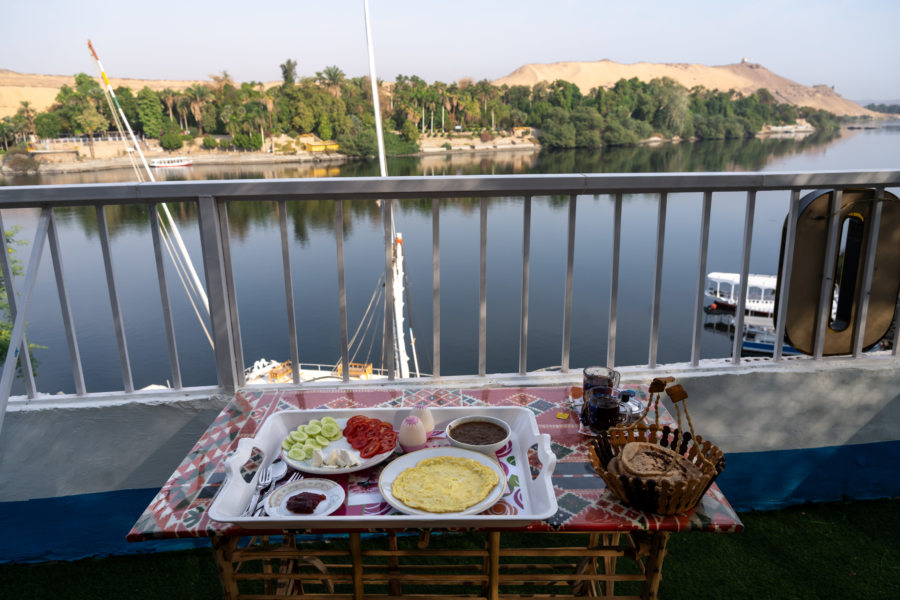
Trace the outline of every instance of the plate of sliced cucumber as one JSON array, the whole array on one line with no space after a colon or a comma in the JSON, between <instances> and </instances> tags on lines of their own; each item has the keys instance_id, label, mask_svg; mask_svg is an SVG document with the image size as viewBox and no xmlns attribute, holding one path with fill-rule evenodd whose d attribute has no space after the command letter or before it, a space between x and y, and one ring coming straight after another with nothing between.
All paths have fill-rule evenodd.
<instances>
[{"instance_id":1,"label":"plate of sliced cucumber","mask_svg":"<svg viewBox=\"0 0 900 600\"><path fill-rule=\"evenodd\" d=\"M368 458L361 458L359 450L354 449L342 433L348 419L336 419L326 416L319 419L312 419L292 430L286 435L282 443L281 452L284 461L291 467L301 472L325 475L359 471L380 463L392 455L393 450L374 455Z\"/></svg>"}]
</instances>

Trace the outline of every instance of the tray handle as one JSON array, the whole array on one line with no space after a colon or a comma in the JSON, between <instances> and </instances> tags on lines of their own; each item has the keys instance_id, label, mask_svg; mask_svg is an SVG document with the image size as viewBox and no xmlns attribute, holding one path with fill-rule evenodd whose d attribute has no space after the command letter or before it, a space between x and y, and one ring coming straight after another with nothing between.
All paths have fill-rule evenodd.
<instances>
[{"instance_id":1,"label":"tray handle","mask_svg":"<svg viewBox=\"0 0 900 600\"><path fill-rule=\"evenodd\" d=\"M550 478L555 469L557 459L551 448L551 438L549 434L544 433L537 436L537 456L542 466L539 475L533 479L537 484L550 486Z\"/></svg>"},{"instance_id":2,"label":"tray handle","mask_svg":"<svg viewBox=\"0 0 900 600\"><path fill-rule=\"evenodd\" d=\"M231 521L236 516L241 514L252 494L259 471L264 461L265 454L255 443L255 438L240 438L238 442L236 449L225 461L225 479L210 508L210 516L213 520L222 521ZM249 469L242 473L242 467L254 458L254 447L262 457L256 460L257 464L252 473Z\"/></svg>"}]
</instances>

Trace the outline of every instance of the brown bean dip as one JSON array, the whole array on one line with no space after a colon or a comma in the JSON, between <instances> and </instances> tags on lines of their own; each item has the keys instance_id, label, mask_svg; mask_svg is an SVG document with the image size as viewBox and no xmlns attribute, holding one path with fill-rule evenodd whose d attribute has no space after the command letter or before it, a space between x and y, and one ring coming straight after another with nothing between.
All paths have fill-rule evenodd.
<instances>
[{"instance_id":1,"label":"brown bean dip","mask_svg":"<svg viewBox=\"0 0 900 600\"><path fill-rule=\"evenodd\" d=\"M459 442L474 445L487 445L499 442L507 436L506 430L502 427L494 423L486 421L477 421L473 420L459 424L453 427L449 433L450 437Z\"/></svg>"}]
</instances>

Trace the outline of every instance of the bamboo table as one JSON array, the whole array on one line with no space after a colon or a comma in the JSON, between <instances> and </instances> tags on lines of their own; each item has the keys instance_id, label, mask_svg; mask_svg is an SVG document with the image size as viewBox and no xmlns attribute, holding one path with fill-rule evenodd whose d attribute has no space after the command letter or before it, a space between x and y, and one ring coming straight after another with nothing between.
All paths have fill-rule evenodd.
<instances>
[{"instance_id":1,"label":"bamboo table","mask_svg":"<svg viewBox=\"0 0 900 600\"><path fill-rule=\"evenodd\" d=\"M677 531L738 532L744 527L717 486L713 484L695 510L683 515L662 516L633 509L614 498L589 464L586 437L580 431L577 414L571 409L570 387L542 388L463 390L434 389L351 391L242 391L231 400L158 493L127 536L128 541L193 537L211 537L226 598L247 600L302 595L306 598L485 598L598 596L608 598L656 598L669 535ZM437 406L519 405L534 411L541 432L550 434L557 463L552 479L559 509L553 517L522 527L451 532L439 526L428 530L387 530L378 527L378 513L391 508L383 502L348 508L372 513L372 529L325 536L320 533L250 530L209 519L208 508L224 480L224 459L235 449L240 438L253 436L270 413L289 409L394 407L402 409L421 401ZM505 498L492 511L516 510L515 502ZM508 484L513 491L517 483L511 475ZM638 396L646 399L645 390L638 389Z\"/></svg>"}]
</instances>

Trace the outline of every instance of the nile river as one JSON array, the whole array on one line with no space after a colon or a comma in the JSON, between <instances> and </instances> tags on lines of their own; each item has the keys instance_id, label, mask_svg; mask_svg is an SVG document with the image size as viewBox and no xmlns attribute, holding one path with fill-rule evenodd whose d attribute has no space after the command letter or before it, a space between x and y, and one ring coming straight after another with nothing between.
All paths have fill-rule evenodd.
<instances>
[{"instance_id":1,"label":"nile river","mask_svg":"<svg viewBox=\"0 0 900 600\"><path fill-rule=\"evenodd\" d=\"M390 175L424 175L618 172L871 170L900 168L900 127L844 131L831 137L691 143L586 151L457 154L393 159L388 162ZM290 359L277 213L273 204L239 202L229 205L232 251L246 365L259 358ZM89 392L123 389L94 210L65 209L56 211L65 272ZM171 379L146 210L139 207L107 209L117 282L136 388ZM334 363L340 355L332 202L288 203L300 361ZM477 200L441 205L442 375L477 372L478 342L479 213ZM576 367L605 362L609 294L611 198L583 196L578 199L571 364ZM561 352L568 198L533 198L528 370L559 365ZM488 203L488 373L517 370L521 258L522 198L496 198ZM631 195L624 200L616 363L620 365L646 364L658 199L647 195ZM658 362L688 361L698 253L700 195L670 195L666 230ZM414 328L421 371L431 371L431 202L403 201L396 216L398 230L404 234ZM350 333L360 321L383 268L383 235L379 211L373 204L352 202L345 212L345 249ZM40 392L75 391L49 256L44 256L29 317L28 339L36 345L37 379ZM184 386L215 384L214 356L173 271L169 279ZM169 179L234 179L377 175L377 163L366 161L335 165L254 165L200 166L166 172ZM739 271L745 194L723 193L713 199L708 271ZM774 275L788 194L760 193L757 200L750 272ZM128 169L64 175L0 177L0 185L33 185L133 181ZM19 226L17 256L26 261L37 220L36 210L4 210L5 227ZM172 208L195 264L200 269L199 237L194 206L174 204ZM701 349L703 358L727 356L732 348L727 336L704 330ZM381 361L376 351L363 348L356 360ZM12 393L24 393L18 381Z\"/></svg>"}]
</instances>

